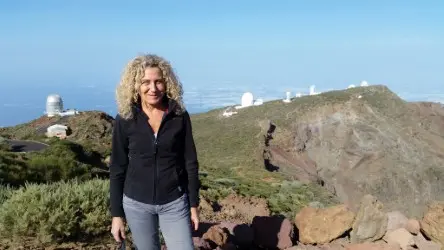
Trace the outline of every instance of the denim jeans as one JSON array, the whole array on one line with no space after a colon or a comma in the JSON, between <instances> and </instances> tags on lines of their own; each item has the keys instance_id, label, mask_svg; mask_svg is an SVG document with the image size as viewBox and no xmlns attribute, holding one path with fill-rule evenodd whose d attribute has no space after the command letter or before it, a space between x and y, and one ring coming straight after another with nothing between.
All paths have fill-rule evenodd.
<instances>
[{"instance_id":1,"label":"denim jeans","mask_svg":"<svg viewBox=\"0 0 444 250\"><path fill-rule=\"evenodd\" d=\"M192 229L190 215L190 209L187 195L185 194L172 202L162 205L152 205L139 202L132 199L124 195L123 198L123 207L128 225L130 229L134 242L138 250L160 250L159 233L159 226L164 238L168 250L194 250L192 238Z\"/></svg>"}]
</instances>

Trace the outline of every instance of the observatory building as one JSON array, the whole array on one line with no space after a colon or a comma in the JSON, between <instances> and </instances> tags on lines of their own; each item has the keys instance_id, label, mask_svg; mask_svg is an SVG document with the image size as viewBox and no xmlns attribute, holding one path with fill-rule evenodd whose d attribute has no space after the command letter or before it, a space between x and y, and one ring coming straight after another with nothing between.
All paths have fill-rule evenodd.
<instances>
[{"instance_id":1,"label":"observatory building","mask_svg":"<svg viewBox=\"0 0 444 250\"><path fill-rule=\"evenodd\" d=\"M246 92L242 95L241 100L241 105L237 106L235 106L235 109L239 109L252 106L258 106L263 104L263 100L261 99L254 100L254 97L252 93L250 92Z\"/></svg>"},{"instance_id":2,"label":"observatory building","mask_svg":"<svg viewBox=\"0 0 444 250\"><path fill-rule=\"evenodd\" d=\"M46 113L48 117L52 117L59 114L63 112L63 102L60 96L56 94L52 94L47 97L46 106Z\"/></svg>"},{"instance_id":3,"label":"observatory building","mask_svg":"<svg viewBox=\"0 0 444 250\"><path fill-rule=\"evenodd\" d=\"M73 109L65 110L63 108L63 102L61 97L57 94L52 94L47 97L46 106L46 110L45 112L48 117L61 116L69 116L79 114L78 110Z\"/></svg>"},{"instance_id":4,"label":"observatory building","mask_svg":"<svg viewBox=\"0 0 444 250\"><path fill-rule=\"evenodd\" d=\"M252 93L248 92L247 92L245 93L244 93L241 99L241 106L243 107L247 107L252 106L254 102L254 98Z\"/></svg>"}]
</instances>

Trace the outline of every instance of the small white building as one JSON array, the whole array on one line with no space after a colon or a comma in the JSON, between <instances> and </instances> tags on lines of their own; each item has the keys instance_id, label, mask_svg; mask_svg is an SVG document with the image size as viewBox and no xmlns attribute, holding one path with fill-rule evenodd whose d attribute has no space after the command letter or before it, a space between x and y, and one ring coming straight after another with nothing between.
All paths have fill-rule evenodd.
<instances>
[{"instance_id":1,"label":"small white building","mask_svg":"<svg viewBox=\"0 0 444 250\"><path fill-rule=\"evenodd\" d=\"M47 129L46 136L49 137L58 137L62 139L66 138L68 129L68 127L64 125L58 124L54 124L56 125L49 126Z\"/></svg>"},{"instance_id":2,"label":"small white building","mask_svg":"<svg viewBox=\"0 0 444 250\"><path fill-rule=\"evenodd\" d=\"M258 99L256 100L255 100L253 104L254 106L258 106L263 104L263 99Z\"/></svg>"},{"instance_id":3,"label":"small white building","mask_svg":"<svg viewBox=\"0 0 444 250\"><path fill-rule=\"evenodd\" d=\"M78 111L74 109L71 109L64 111L58 114L61 116L70 116L79 114L79 111Z\"/></svg>"}]
</instances>

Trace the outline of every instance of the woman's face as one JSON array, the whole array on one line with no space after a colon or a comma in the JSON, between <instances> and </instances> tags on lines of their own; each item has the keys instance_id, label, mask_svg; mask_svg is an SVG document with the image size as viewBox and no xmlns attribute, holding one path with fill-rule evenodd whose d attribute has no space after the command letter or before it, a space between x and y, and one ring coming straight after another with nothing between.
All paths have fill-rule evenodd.
<instances>
[{"instance_id":1,"label":"woman's face","mask_svg":"<svg viewBox=\"0 0 444 250\"><path fill-rule=\"evenodd\" d=\"M154 106L158 105L162 100L165 94L166 88L165 83L163 79L161 70L157 67L150 67L145 69L145 73L143 78L141 79L142 83L140 87L140 96L142 102L149 105Z\"/></svg>"}]
</instances>

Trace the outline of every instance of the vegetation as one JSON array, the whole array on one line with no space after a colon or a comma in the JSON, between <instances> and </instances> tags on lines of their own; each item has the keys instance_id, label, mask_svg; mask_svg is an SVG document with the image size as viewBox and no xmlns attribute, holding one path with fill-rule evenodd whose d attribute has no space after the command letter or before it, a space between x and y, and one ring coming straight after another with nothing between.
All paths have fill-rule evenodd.
<instances>
[{"instance_id":1,"label":"vegetation","mask_svg":"<svg viewBox=\"0 0 444 250\"><path fill-rule=\"evenodd\" d=\"M16 190L11 191L6 188L0 189L0 199L9 195L9 199L4 199L0 206L0 234L4 237L8 238L31 237L38 237L40 242L47 242L71 239L78 239L79 237L98 236L108 231L109 218L109 184L106 180L93 179L82 183L76 180L62 181L50 184L28 184Z\"/></svg>"},{"instance_id":2,"label":"vegetation","mask_svg":"<svg viewBox=\"0 0 444 250\"><path fill-rule=\"evenodd\" d=\"M27 182L32 183L48 183L63 180L67 180L75 178L81 180L86 180L94 177L92 172L94 159L93 155L84 150L80 145L68 141L58 140L55 139L47 149L39 152L32 152L25 154L0 151L0 184L4 185L19 186L23 185Z\"/></svg>"},{"instance_id":3,"label":"vegetation","mask_svg":"<svg viewBox=\"0 0 444 250\"><path fill-rule=\"evenodd\" d=\"M0 151L10 151L10 147L7 142L6 138L0 136Z\"/></svg>"}]
</instances>

